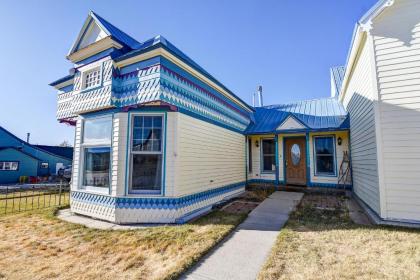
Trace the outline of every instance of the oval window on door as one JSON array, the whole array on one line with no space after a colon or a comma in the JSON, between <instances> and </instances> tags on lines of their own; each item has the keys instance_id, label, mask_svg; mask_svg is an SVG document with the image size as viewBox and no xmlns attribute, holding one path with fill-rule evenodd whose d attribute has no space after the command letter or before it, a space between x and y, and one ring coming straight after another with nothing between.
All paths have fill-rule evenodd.
<instances>
[{"instance_id":1,"label":"oval window on door","mask_svg":"<svg viewBox=\"0 0 420 280\"><path fill-rule=\"evenodd\" d=\"M291 158L293 165L297 166L299 164L301 157L301 153L300 148L298 144L294 144L291 149Z\"/></svg>"}]
</instances>

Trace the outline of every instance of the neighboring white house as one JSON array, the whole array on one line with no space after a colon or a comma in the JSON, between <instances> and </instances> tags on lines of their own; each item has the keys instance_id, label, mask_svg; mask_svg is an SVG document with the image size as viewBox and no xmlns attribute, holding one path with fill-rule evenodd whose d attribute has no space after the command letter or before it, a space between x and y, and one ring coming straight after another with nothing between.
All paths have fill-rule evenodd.
<instances>
[{"instance_id":1,"label":"neighboring white house","mask_svg":"<svg viewBox=\"0 0 420 280\"><path fill-rule=\"evenodd\" d=\"M339 100L343 103L350 116L352 165L353 165L353 183L354 193L382 219L394 221L420 222L420 0L388 0L378 2L356 25L346 67Z\"/></svg>"},{"instance_id":2,"label":"neighboring white house","mask_svg":"<svg viewBox=\"0 0 420 280\"><path fill-rule=\"evenodd\" d=\"M209 209L216 203L241 193L247 185L296 185L309 188L353 188L356 195L376 215L384 220L420 223L420 0L379 1L357 24L346 67L336 67L331 70L331 97L262 107L251 107L162 36L139 42L94 13L90 13L67 57L74 65L69 75L50 84L59 90L57 120L75 125L75 138L71 195L71 211L118 223L181 223ZM348 157L352 160L353 171L342 177L346 166Z\"/></svg>"}]
</instances>

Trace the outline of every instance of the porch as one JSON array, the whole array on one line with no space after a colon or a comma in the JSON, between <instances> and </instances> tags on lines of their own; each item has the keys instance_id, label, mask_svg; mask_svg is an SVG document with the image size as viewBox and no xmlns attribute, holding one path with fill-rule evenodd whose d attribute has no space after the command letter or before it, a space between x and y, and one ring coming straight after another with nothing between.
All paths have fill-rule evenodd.
<instances>
[{"instance_id":1,"label":"porch","mask_svg":"<svg viewBox=\"0 0 420 280\"><path fill-rule=\"evenodd\" d=\"M251 135L247 135L247 184L253 186L274 186L278 189L287 190L300 190L303 188L308 188L351 189L351 176L349 140L349 131L343 130L341 131L318 131L310 132Z\"/></svg>"}]
</instances>

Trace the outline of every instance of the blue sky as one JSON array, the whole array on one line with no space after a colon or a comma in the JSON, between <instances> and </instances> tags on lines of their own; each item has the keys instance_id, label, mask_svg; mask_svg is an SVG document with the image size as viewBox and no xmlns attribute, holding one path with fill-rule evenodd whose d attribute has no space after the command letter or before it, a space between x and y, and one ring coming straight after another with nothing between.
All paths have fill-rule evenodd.
<instances>
[{"instance_id":1,"label":"blue sky","mask_svg":"<svg viewBox=\"0 0 420 280\"><path fill-rule=\"evenodd\" d=\"M320 1L306 0L285 0L259 1L255 0L227 1L218 0L206 1L187 0L165 1L90 1L74 0L70 2L58 1L2 1L0 12L1 39L0 50L2 65L0 72L0 125L22 138L30 131L32 143L56 145L65 140L73 141L73 128L57 122L55 118L56 104L56 91L47 84L67 74L71 64L64 58L76 37L90 9L94 11L138 40L143 41L160 34L164 36L197 62L239 96L251 104L251 94L260 83L263 87L265 104L286 103L290 101L330 96L329 67L344 64L351 39L354 24L377 0L324 0Z\"/></svg>"}]
</instances>

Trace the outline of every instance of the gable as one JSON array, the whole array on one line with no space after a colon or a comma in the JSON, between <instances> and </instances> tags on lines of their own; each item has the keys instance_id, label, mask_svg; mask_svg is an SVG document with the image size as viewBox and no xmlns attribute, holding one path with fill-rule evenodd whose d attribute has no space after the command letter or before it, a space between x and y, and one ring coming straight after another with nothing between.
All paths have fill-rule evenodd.
<instances>
[{"instance_id":1,"label":"gable","mask_svg":"<svg viewBox=\"0 0 420 280\"><path fill-rule=\"evenodd\" d=\"M76 49L76 51L80 49L84 48L108 36L104 30L100 27L92 20L91 20L89 24L81 38L79 43Z\"/></svg>"},{"instance_id":2,"label":"gable","mask_svg":"<svg viewBox=\"0 0 420 280\"><path fill-rule=\"evenodd\" d=\"M304 129L307 128L303 125L297 120L292 116L290 116L278 126L276 130L287 130L300 129Z\"/></svg>"}]
</instances>

